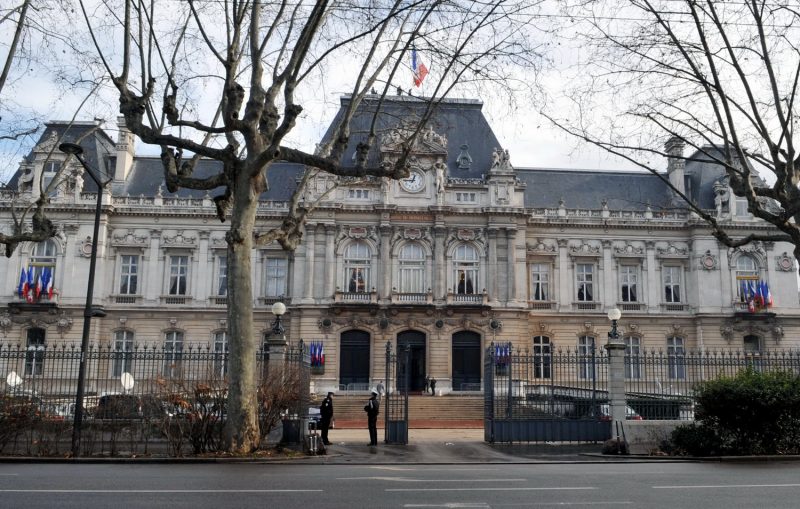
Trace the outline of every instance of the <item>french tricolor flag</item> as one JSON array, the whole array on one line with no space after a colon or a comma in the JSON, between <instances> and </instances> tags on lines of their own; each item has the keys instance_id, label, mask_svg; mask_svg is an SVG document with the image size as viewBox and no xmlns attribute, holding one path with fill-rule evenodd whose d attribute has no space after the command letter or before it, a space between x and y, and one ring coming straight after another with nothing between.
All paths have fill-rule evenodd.
<instances>
[{"instance_id":1,"label":"french tricolor flag","mask_svg":"<svg viewBox=\"0 0 800 509\"><path fill-rule=\"evenodd\" d=\"M414 85L419 88L429 72L427 68L424 64L419 57L415 48L412 48L412 68Z\"/></svg>"}]
</instances>

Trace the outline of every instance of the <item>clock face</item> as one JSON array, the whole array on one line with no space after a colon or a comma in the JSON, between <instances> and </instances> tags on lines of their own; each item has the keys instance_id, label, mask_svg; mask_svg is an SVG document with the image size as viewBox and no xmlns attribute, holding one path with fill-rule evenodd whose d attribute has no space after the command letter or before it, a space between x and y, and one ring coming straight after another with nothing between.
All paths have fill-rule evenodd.
<instances>
[{"instance_id":1,"label":"clock face","mask_svg":"<svg viewBox=\"0 0 800 509\"><path fill-rule=\"evenodd\" d=\"M411 171L409 177L405 179L400 180L400 184L403 189L409 192L418 192L422 190L424 186L424 177L422 173L418 171Z\"/></svg>"}]
</instances>

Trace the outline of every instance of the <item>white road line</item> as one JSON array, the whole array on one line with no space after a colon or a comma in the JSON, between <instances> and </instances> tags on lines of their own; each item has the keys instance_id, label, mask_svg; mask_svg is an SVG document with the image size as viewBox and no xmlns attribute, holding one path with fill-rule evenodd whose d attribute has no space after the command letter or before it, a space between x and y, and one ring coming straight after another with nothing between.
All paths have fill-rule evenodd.
<instances>
[{"instance_id":1,"label":"white road line","mask_svg":"<svg viewBox=\"0 0 800 509\"><path fill-rule=\"evenodd\" d=\"M720 485L678 485L656 486L652 486L653 489L709 489L732 488L766 488L789 487L800 487L800 484L791 483L793 484L742 484Z\"/></svg>"},{"instance_id":2,"label":"white road line","mask_svg":"<svg viewBox=\"0 0 800 509\"><path fill-rule=\"evenodd\" d=\"M505 478L499 479L425 479L414 478L393 477L371 476L367 477L358 477L338 478L335 480L376 480L385 481L408 482L440 483L443 482L460 482L471 483L490 482L494 483L507 482L527 482L529 479L509 479Z\"/></svg>"},{"instance_id":3,"label":"white road line","mask_svg":"<svg viewBox=\"0 0 800 509\"><path fill-rule=\"evenodd\" d=\"M402 507L409 508L437 508L458 509L465 508L486 509L490 509L489 505L485 503L446 503L444 504L406 504Z\"/></svg>"},{"instance_id":4,"label":"white road line","mask_svg":"<svg viewBox=\"0 0 800 509\"><path fill-rule=\"evenodd\" d=\"M589 490L595 490L599 488L595 487L493 487L488 487L486 488L390 488L383 490L387 492L408 492L412 491L417 492L421 492L462 491L566 491Z\"/></svg>"},{"instance_id":5,"label":"white road line","mask_svg":"<svg viewBox=\"0 0 800 509\"><path fill-rule=\"evenodd\" d=\"M241 489L207 490L170 489L158 490L154 489L150 490L136 490L132 489L114 490L92 489L0 489L0 493L40 493L89 494L93 493L102 494L170 494L174 493L185 494L204 494L227 493L283 493L322 492L325 490L319 489Z\"/></svg>"}]
</instances>

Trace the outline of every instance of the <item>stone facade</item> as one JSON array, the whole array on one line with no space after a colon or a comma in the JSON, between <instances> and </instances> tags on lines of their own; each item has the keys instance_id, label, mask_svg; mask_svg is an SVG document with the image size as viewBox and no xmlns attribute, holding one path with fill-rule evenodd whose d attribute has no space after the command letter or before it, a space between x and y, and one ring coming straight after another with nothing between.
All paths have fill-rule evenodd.
<instances>
[{"instance_id":1,"label":"stone facade","mask_svg":"<svg viewBox=\"0 0 800 509\"><path fill-rule=\"evenodd\" d=\"M586 347L587 337L602 346L609 330L608 309L622 309L621 333L634 348L665 350L671 348L768 350L800 347L800 321L796 264L788 244L758 243L733 250L719 244L700 220L678 205L666 187L655 176L639 173L514 167L481 114L479 101L447 101L419 138L410 162L411 176L404 181L339 179L322 174L312 179L304 199L318 203L307 224L302 246L291 254L274 245L254 250L253 275L257 329L265 338L271 327L270 304L283 299L289 309L285 322L289 341L322 341L326 365L314 375L315 390L367 388L384 378L386 342L412 344L415 384L419 389L425 374L435 377L440 390L480 390L483 353L490 342L510 342L520 349ZM226 331L225 224L218 223L210 194L184 190L175 195L164 193L159 159L133 156L133 140L122 125L119 144L99 130L86 147L89 162L115 178L103 195L94 303L104 308L106 316L92 320L91 341L112 346L126 334L141 343L161 343L170 332L181 332L184 343L217 348ZM22 244L11 258L0 260L0 332L4 342L30 346L30 329L44 329L46 342L79 342L88 275L96 187L76 165L55 192L50 214L62 232L47 245ZM736 235L771 229L738 210L720 170L693 160L671 162L668 176L720 217ZM38 145L0 196L0 214L9 216L12 203L33 200L55 136L74 137L84 127L50 123ZM270 169L271 190L262 197L257 224L265 227L281 218L302 169L279 163ZM54 266L55 297L31 305L16 294L21 271L30 267ZM752 314L739 296L742 281L767 281L775 305ZM387 123L372 157L392 162L408 127L397 120ZM396 98L392 104L413 111L415 98ZM678 157L683 149L673 143L670 148ZM64 157L56 150L49 161Z\"/></svg>"}]
</instances>

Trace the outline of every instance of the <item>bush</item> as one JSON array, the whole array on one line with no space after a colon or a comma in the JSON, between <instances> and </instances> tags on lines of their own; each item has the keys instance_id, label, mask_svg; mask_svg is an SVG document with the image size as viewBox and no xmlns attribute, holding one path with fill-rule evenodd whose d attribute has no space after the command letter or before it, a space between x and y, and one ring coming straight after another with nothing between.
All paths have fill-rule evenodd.
<instances>
[{"instance_id":1,"label":"bush","mask_svg":"<svg viewBox=\"0 0 800 509\"><path fill-rule=\"evenodd\" d=\"M751 368L741 372L734 377L722 377L696 386L697 399L696 416L698 423L679 427L671 434L671 442L675 452L701 456L710 455L800 454L800 377L790 372L781 371L762 373Z\"/></svg>"}]
</instances>

